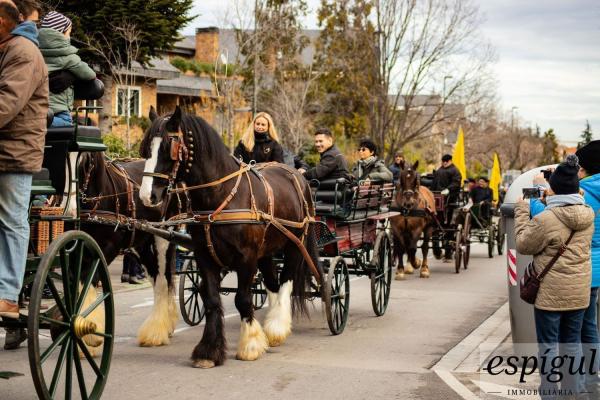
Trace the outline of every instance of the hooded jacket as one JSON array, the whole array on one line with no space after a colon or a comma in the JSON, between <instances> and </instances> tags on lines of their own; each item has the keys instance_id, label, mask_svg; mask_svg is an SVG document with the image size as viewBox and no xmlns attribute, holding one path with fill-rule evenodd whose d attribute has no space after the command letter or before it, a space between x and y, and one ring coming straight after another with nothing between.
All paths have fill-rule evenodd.
<instances>
[{"instance_id":1,"label":"hooded jacket","mask_svg":"<svg viewBox=\"0 0 600 400\"><path fill-rule=\"evenodd\" d=\"M40 50L48 67L48 73L61 70L67 70L71 72L80 80L90 80L95 79L96 75L94 71L84 62L80 58L77 54L78 49L70 44L70 40L61 33L53 29L45 28L40 29L38 37ZM69 112L73 109L74 95L73 87L70 87L63 92L56 94L51 94L49 99L50 107L55 114L61 112Z\"/></svg>"},{"instance_id":2,"label":"hooded jacket","mask_svg":"<svg viewBox=\"0 0 600 400\"><path fill-rule=\"evenodd\" d=\"M274 161L282 163L284 162L284 155L282 146L276 141L271 139L271 137L267 134L255 134L255 142L254 147L251 152L247 151L242 141L240 141L234 151L234 156L237 158L241 158L246 164L253 160L258 163L263 162L270 162Z\"/></svg>"},{"instance_id":3,"label":"hooded jacket","mask_svg":"<svg viewBox=\"0 0 600 400\"><path fill-rule=\"evenodd\" d=\"M590 248L594 226L594 212L591 207L584 205L574 205L558 207L546 210L530 219L529 203L519 202L515 209L515 229L517 250L522 254L533 255L535 269L538 274L548 265L559 249L567 240L572 231L576 231L565 252L556 262L542 281L535 303L536 308L548 311L567 311L587 308L589 304L591 276Z\"/></svg>"},{"instance_id":4,"label":"hooded jacket","mask_svg":"<svg viewBox=\"0 0 600 400\"><path fill-rule=\"evenodd\" d=\"M39 46L38 35L38 30L36 24L30 21L26 21L19 24L11 33L12 35L25 37L37 46Z\"/></svg>"},{"instance_id":5,"label":"hooded jacket","mask_svg":"<svg viewBox=\"0 0 600 400\"><path fill-rule=\"evenodd\" d=\"M0 43L0 172L10 172L31 173L39 171L42 164L47 120L48 100L48 75L46 66L38 48L32 41L20 35L15 35Z\"/></svg>"}]
</instances>

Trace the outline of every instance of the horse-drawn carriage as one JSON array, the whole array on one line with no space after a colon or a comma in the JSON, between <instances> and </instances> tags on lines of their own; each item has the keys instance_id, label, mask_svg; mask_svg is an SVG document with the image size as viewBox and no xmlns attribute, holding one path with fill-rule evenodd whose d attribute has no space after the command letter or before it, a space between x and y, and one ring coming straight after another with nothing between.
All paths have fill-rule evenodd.
<instances>
[{"instance_id":1,"label":"horse-drawn carriage","mask_svg":"<svg viewBox=\"0 0 600 400\"><path fill-rule=\"evenodd\" d=\"M488 248L488 255L491 259L494 254L494 248L496 248L499 255L503 255L504 237L504 225L499 214L499 207L492 207L492 204L485 202L477 204L473 204L469 211L470 216L472 221L471 226L470 236L472 240L477 240L481 243L486 243Z\"/></svg>"},{"instance_id":2,"label":"horse-drawn carriage","mask_svg":"<svg viewBox=\"0 0 600 400\"><path fill-rule=\"evenodd\" d=\"M19 302L23 306L18 319L5 319L0 322L0 327L15 331L27 328L28 352L33 382L39 399L51 399L59 397L71 398L73 389L83 398L98 399L103 391L109 370L114 340L114 316L113 295L105 258L98 244L91 236L80 230L79 210L80 206L79 185L76 170L76 164L81 152L103 152L106 148L102 142L99 128L77 125L71 127L49 128L46 135L43 170L33 176L29 217L31 237L27 259L24 283ZM64 200L50 206L44 200L51 197ZM64 188L75 188L74 193L63 193ZM99 359L94 359L93 355L100 355Z\"/></svg>"},{"instance_id":3,"label":"horse-drawn carriage","mask_svg":"<svg viewBox=\"0 0 600 400\"><path fill-rule=\"evenodd\" d=\"M315 231L323 269L326 275L322 286L314 280L307 288L308 295L313 298L318 297L322 299L329 328L332 334L336 335L342 333L348 320L350 295L350 275L370 277L371 283L371 297L373 310L378 317L385 313L389 299L392 274L392 242L389 230L389 218L397 214L389 211L394 189L392 184L382 184L374 182L360 182L358 185L342 178L337 180L315 181L316 212ZM188 255L184 266L180 274L179 293L180 309L184 319L189 325L198 325L204 316L205 310L199 294L201 279L193 256ZM254 308L259 310L265 303L267 296L263 275L259 272L255 277L252 288L252 297ZM235 293L237 288L221 287L220 291L224 294ZM283 269L283 258L279 257L274 260L278 267L278 273Z\"/></svg>"}]
</instances>

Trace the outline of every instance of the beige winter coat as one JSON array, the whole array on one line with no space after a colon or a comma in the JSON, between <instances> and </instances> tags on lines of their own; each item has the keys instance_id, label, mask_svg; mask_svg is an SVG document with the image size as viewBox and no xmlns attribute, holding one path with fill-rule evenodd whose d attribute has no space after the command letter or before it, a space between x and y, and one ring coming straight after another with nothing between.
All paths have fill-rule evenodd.
<instances>
[{"instance_id":1,"label":"beige winter coat","mask_svg":"<svg viewBox=\"0 0 600 400\"><path fill-rule=\"evenodd\" d=\"M541 283L535 305L538 309L550 311L567 311L587 308L589 304L591 280L591 241L594 228L594 212L590 207L582 205L572 205L547 209L530 220L529 204L525 202L519 202L515 209L515 227L517 251L522 254L533 255L535 268L538 274L547 266L559 249L562 243L566 242L573 229L575 234L565 252L557 261Z\"/></svg>"}]
</instances>

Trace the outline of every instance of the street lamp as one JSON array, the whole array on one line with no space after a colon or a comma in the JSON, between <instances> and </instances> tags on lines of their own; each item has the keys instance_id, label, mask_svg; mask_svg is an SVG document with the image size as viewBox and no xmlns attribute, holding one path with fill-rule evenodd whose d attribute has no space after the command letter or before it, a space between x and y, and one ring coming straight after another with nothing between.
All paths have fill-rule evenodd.
<instances>
[{"instance_id":1,"label":"street lamp","mask_svg":"<svg viewBox=\"0 0 600 400\"><path fill-rule=\"evenodd\" d=\"M449 75L445 75L443 79L443 87L441 107L440 111L441 115L441 119L442 123L445 121L444 108L446 101L446 80L448 79L452 79L453 77ZM442 137L440 141L440 159L443 155L444 151L444 143L445 145L447 140L446 137L446 129L445 131L443 124L442 127Z\"/></svg>"},{"instance_id":2,"label":"street lamp","mask_svg":"<svg viewBox=\"0 0 600 400\"><path fill-rule=\"evenodd\" d=\"M519 109L518 108L517 106L513 106L511 110L511 133L514 133L514 124L515 110Z\"/></svg>"}]
</instances>

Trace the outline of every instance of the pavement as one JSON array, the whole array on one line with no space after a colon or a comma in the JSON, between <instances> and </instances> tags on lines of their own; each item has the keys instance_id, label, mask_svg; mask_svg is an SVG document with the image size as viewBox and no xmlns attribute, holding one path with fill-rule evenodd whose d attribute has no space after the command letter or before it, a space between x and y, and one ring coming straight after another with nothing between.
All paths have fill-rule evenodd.
<instances>
[{"instance_id":1,"label":"pavement","mask_svg":"<svg viewBox=\"0 0 600 400\"><path fill-rule=\"evenodd\" d=\"M237 361L235 355L240 326L239 317L233 303L233 296L222 296L225 316L225 329L228 345L226 365L208 370L192 369L189 356L202 335L203 324L191 328L180 320L170 345L154 348L141 348L136 345L136 331L148 314L153 303L152 291L148 284L140 285L121 284L120 279L121 266L117 260L110 268L114 286L117 318L116 337L110 373L103 399L192 399L217 397L227 399L267 398L290 399L452 399L498 398L488 386L483 390L475 382L480 382L481 350L485 343L505 343L509 330L507 310L506 262L504 257L487 258L486 245L473 244L469 268L456 275L453 265L430 259L431 279L420 279L416 273L403 281L393 281L388 311L383 317L375 317L371 307L369 279L352 277L349 321L344 332L338 336L331 336L321 309L320 299L314 301L310 318L295 318L293 333L283 346L269 349L263 357L253 362ZM0 399L18 400L35 398L25 348L10 352L0 350L0 365L8 365L22 376L0 381ZM255 314L261 322L266 312L264 308ZM229 275L226 284L235 285L235 275Z\"/></svg>"}]
</instances>

